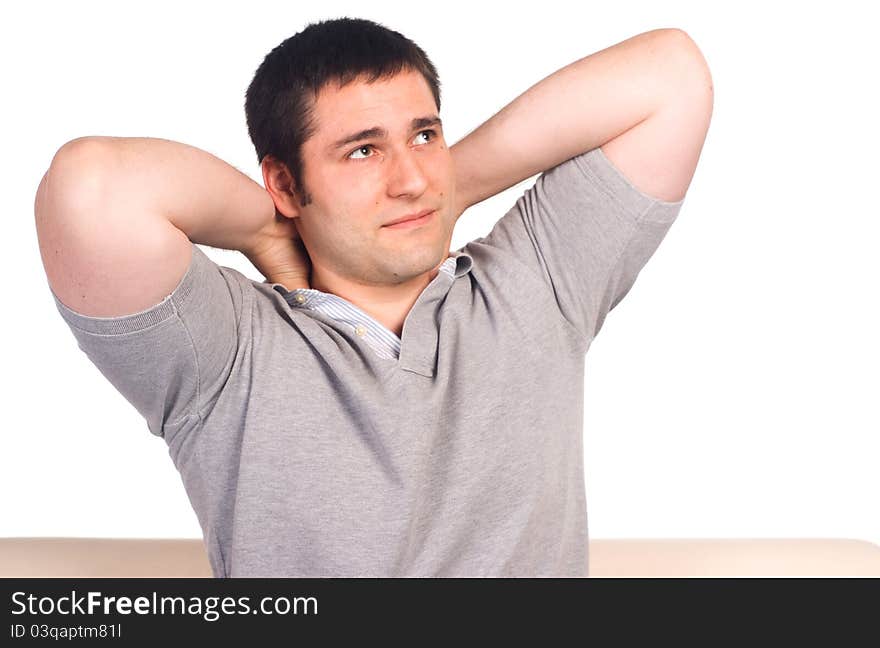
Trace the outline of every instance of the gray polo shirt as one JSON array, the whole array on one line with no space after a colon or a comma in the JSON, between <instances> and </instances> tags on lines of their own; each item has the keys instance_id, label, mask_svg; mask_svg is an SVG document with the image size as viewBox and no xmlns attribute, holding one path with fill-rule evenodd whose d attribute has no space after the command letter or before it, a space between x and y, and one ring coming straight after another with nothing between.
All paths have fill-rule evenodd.
<instances>
[{"instance_id":1,"label":"gray polo shirt","mask_svg":"<svg viewBox=\"0 0 880 648\"><path fill-rule=\"evenodd\" d=\"M675 219L683 202L663 202L637 190L597 147L541 174L486 236L465 244L422 292L406 318L396 353L386 354L364 334L368 320L307 306L280 285L256 281L214 262L193 244L190 266L174 291L154 307L128 316L101 318L79 315L53 297L82 352L143 416L150 432L164 439L202 529L215 577L588 576L588 536L583 463L584 364L586 352L609 312L627 293Z\"/></svg>"}]
</instances>

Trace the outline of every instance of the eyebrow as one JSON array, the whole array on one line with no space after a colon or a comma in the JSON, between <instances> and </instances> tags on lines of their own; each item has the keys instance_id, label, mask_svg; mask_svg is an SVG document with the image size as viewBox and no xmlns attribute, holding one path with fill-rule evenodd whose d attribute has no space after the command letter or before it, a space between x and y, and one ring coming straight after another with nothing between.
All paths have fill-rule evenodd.
<instances>
[{"instance_id":1,"label":"eyebrow","mask_svg":"<svg viewBox=\"0 0 880 648\"><path fill-rule=\"evenodd\" d=\"M331 145L330 150L335 151L339 149L361 140L372 138L382 139L388 137L388 132L383 128L375 126L346 136ZM434 125L438 125L442 127L442 120L436 115L414 118L411 123L411 130L422 129Z\"/></svg>"}]
</instances>

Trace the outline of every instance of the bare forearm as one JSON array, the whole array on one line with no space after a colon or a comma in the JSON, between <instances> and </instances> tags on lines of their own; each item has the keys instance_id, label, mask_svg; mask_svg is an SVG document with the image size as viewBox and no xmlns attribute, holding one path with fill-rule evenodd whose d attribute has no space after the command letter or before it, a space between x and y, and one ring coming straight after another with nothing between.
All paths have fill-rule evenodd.
<instances>
[{"instance_id":1,"label":"bare forearm","mask_svg":"<svg viewBox=\"0 0 880 648\"><path fill-rule=\"evenodd\" d=\"M134 137L89 137L100 144L102 171L100 185L103 199L117 202L123 210L126 205L136 204L139 211L154 213L169 220L193 242L219 248L239 250L247 254L260 231L274 219L275 209L271 196L263 187L229 164L208 152L186 144L165 139Z\"/></svg>"},{"instance_id":2,"label":"bare forearm","mask_svg":"<svg viewBox=\"0 0 880 648\"><path fill-rule=\"evenodd\" d=\"M691 77L696 60L686 34L677 30L661 29L643 33L571 63L538 82L450 148L456 167L456 192L461 211L535 174L551 168L568 159L602 145L651 116L683 81Z\"/></svg>"}]
</instances>

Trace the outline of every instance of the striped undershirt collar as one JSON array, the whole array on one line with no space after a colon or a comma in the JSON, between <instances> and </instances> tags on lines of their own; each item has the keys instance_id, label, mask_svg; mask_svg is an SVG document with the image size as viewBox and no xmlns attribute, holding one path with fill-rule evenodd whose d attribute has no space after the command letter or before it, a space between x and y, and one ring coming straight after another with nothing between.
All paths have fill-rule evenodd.
<instances>
[{"instance_id":1,"label":"striped undershirt collar","mask_svg":"<svg viewBox=\"0 0 880 648\"><path fill-rule=\"evenodd\" d=\"M388 359L399 359L401 340L397 335L351 302L331 293L309 288L300 288L288 291L280 283L275 283L271 286L281 294L292 307L319 312L340 323L348 326L370 346L378 356ZM451 283L457 276L461 276L469 272L473 264L473 259L468 253L459 250L450 253L449 257L440 265L438 274L432 282L441 280L441 276Z\"/></svg>"}]
</instances>

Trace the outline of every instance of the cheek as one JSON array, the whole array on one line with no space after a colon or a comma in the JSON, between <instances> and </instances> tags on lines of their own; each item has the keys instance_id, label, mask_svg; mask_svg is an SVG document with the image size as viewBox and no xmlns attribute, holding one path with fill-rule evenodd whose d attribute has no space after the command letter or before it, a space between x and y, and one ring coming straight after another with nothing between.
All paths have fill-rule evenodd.
<instances>
[{"instance_id":1,"label":"cheek","mask_svg":"<svg viewBox=\"0 0 880 648\"><path fill-rule=\"evenodd\" d=\"M438 164L437 181L437 185L446 193L454 187L455 179L455 168L454 163L450 155L444 151L445 157L442 164Z\"/></svg>"}]
</instances>

